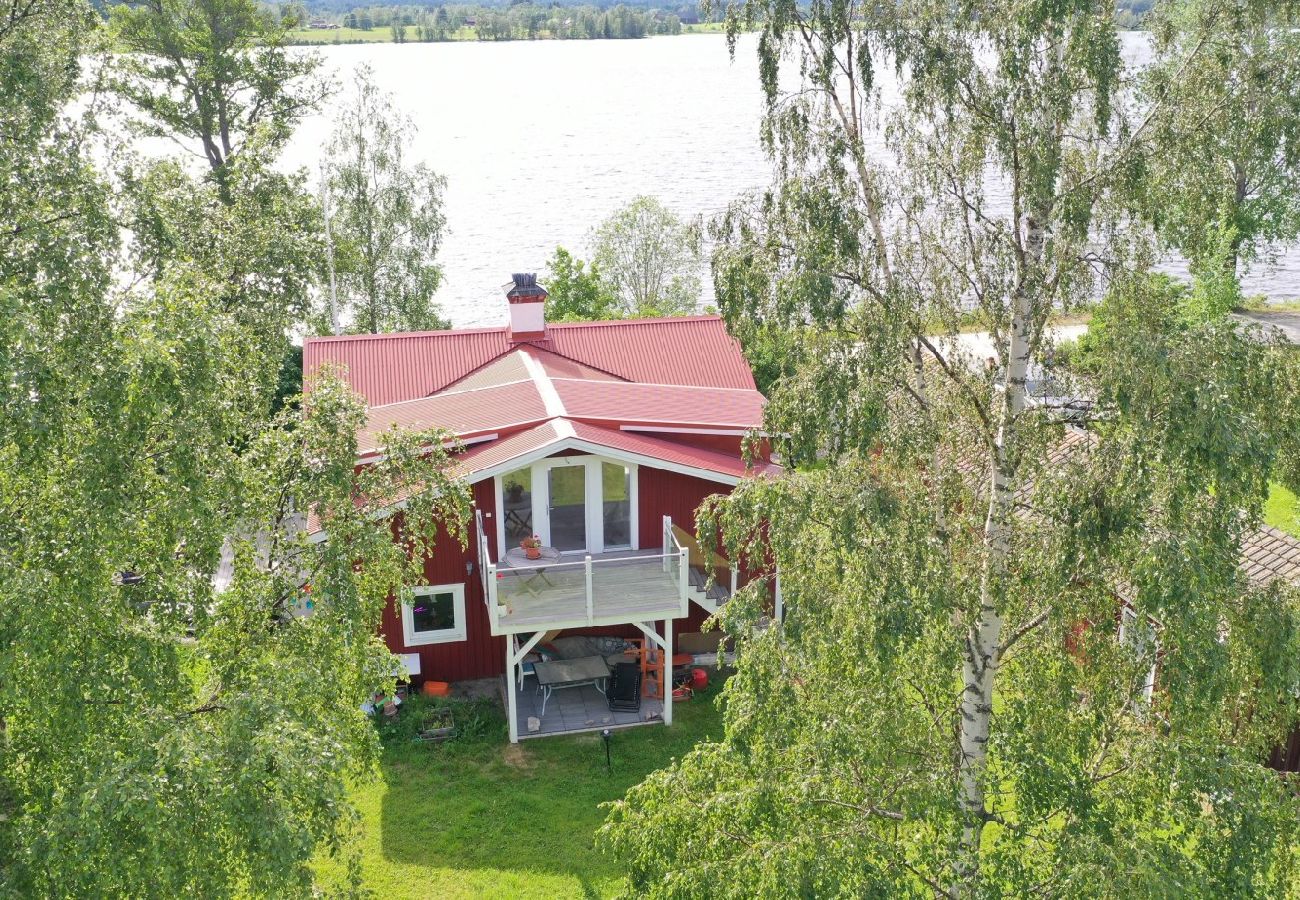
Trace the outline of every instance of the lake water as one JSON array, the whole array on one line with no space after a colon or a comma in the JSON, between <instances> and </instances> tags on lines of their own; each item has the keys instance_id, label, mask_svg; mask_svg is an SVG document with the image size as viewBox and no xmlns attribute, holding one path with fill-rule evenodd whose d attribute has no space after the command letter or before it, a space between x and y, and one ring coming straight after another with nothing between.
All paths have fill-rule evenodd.
<instances>
[{"instance_id":1,"label":"lake water","mask_svg":"<svg viewBox=\"0 0 1300 900\"><path fill-rule=\"evenodd\" d=\"M420 131L409 152L447 177L446 213L449 231L440 255L446 278L437 298L456 327L498 324L506 319L502 287L514 271L541 271L557 244L586 257L588 231L639 193L655 195L682 218L715 215L740 194L766 186L770 169L757 140L762 107L753 38L743 41L732 63L722 35L690 35L630 41L597 41L341 45L321 49L327 68L343 78L360 62L372 65L378 82L412 118ZM1300 255L1292 251L1272 266L1259 265L1244 278L1246 291L1290 298L1300 296ZM331 127L329 109L302 124L286 154L286 163L315 169Z\"/></svg>"}]
</instances>

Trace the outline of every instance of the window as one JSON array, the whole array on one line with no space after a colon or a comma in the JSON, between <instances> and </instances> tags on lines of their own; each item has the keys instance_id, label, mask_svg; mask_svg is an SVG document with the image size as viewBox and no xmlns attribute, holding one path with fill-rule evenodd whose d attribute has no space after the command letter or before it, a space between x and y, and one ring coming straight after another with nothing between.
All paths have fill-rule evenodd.
<instances>
[{"instance_id":1,"label":"window","mask_svg":"<svg viewBox=\"0 0 1300 900\"><path fill-rule=\"evenodd\" d=\"M631 467L602 461L603 519L603 529L604 547L630 548L631 544Z\"/></svg>"},{"instance_id":2,"label":"window","mask_svg":"<svg viewBox=\"0 0 1300 900\"><path fill-rule=\"evenodd\" d=\"M402 606L404 644L410 646L459 641L466 639L464 588L462 584L414 588L411 602Z\"/></svg>"},{"instance_id":3,"label":"window","mask_svg":"<svg viewBox=\"0 0 1300 900\"><path fill-rule=\"evenodd\" d=\"M502 509L506 546L511 547L518 546L520 541L535 534L533 517L532 496L532 472L530 468L523 468L502 476Z\"/></svg>"},{"instance_id":4,"label":"window","mask_svg":"<svg viewBox=\"0 0 1300 900\"><path fill-rule=\"evenodd\" d=\"M1158 650L1154 629L1150 622L1139 623L1137 613L1126 605L1122 610L1119 632L1119 642L1129 648L1137 657L1142 658L1149 654L1154 658L1142 688L1142 697L1148 704L1153 696L1156 674L1155 654Z\"/></svg>"}]
</instances>

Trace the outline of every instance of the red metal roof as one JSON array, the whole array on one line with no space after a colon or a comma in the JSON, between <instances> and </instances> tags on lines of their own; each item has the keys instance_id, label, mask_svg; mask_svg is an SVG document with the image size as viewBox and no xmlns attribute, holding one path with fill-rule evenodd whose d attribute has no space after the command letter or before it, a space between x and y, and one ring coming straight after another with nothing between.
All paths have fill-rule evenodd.
<instances>
[{"instance_id":1,"label":"red metal roof","mask_svg":"<svg viewBox=\"0 0 1300 900\"><path fill-rule=\"evenodd\" d=\"M517 347L530 346L628 381L657 384L747 389L755 388L752 374L738 344L727 334L724 324L716 315L607 322L561 323L549 325L544 338L524 343L511 343L507 327L384 335L366 335L308 338L304 343L304 371L308 378L325 363L342 367L351 386L372 406L420 398L435 394Z\"/></svg>"},{"instance_id":2,"label":"red metal roof","mask_svg":"<svg viewBox=\"0 0 1300 900\"><path fill-rule=\"evenodd\" d=\"M367 422L358 435L358 450L364 454L378 450L382 441L382 434L394 426L407 430L444 429L461 436L504 430L514 430L546 419L549 414L534 382L530 380L476 390L444 392L435 396L369 408Z\"/></svg>"},{"instance_id":3,"label":"red metal roof","mask_svg":"<svg viewBox=\"0 0 1300 900\"><path fill-rule=\"evenodd\" d=\"M458 473L473 480L476 475L537 451L574 439L614 451L635 454L664 462L739 479L748 476L781 472L779 465L761 463L747 469L741 459L727 454L562 418L557 418L499 440L471 447L456 460Z\"/></svg>"},{"instance_id":4,"label":"red metal roof","mask_svg":"<svg viewBox=\"0 0 1300 900\"><path fill-rule=\"evenodd\" d=\"M764 398L754 389L745 390L644 384L553 379L552 383L568 416L575 418L606 420L642 424L653 423L743 429L756 428L762 425Z\"/></svg>"}]
</instances>

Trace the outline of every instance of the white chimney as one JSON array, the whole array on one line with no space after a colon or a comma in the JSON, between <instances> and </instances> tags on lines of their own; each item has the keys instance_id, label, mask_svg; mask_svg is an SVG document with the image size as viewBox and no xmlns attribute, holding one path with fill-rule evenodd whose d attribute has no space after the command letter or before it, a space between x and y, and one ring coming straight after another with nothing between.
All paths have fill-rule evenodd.
<instances>
[{"instance_id":1,"label":"white chimney","mask_svg":"<svg viewBox=\"0 0 1300 900\"><path fill-rule=\"evenodd\" d=\"M546 328L544 310L545 301L548 295L544 288L537 284L535 273L514 273L510 283L505 286L509 306L510 326L510 340L515 341L524 341L544 339Z\"/></svg>"}]
</instances>

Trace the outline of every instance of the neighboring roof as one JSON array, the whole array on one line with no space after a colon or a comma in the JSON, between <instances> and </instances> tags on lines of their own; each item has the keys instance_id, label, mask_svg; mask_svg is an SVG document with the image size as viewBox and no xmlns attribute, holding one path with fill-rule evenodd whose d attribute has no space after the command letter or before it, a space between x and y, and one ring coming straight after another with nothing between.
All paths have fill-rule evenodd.
<instances>
[{"instance_id":1,"label":"neighboring roof","mask_svg":"<svg viewBox=\"0 0 1300 900\"><path fill-rule=\"evenodd\" d=\"M657 319L549 324L543 338L513 344L507 327L382 335L363 335L309 338L304 341L304 371L308 387L311 375L325 363L345 368L348 381L372 406L416 399L437 393L520 346L533 347L585 367L584 373L591 368L618 378L641 383L743 389L755 389L751 371L736 341L727 334L723 321L714 315Z\"/></svg>"},{"instance_id":2,"label":"neighboring roof","mask_svg":"<svg viewBox=\"0 0 1300 900\"><path fill-rule=\"evenodd\" d=\"M1272 526L1264 525L1246 535L1243 541L1241 567L1248 580L1257 585L1263 586L1279 578L1294 583L1300 583L1300 540Z\"/></svg>"},{"instance_id":3,"label":"neighboring roof","mask_svg":"<svg viewBox=\"0 0 1300 900\"><path fill-rule=\"evenodd\" d=\"M1262 587L1280 578L1295 584L1300 584L1300 540L1272 526L1264 525L1243 535L1240 565L1242 572L1251 584ZM1075 427L1068 427L1063 439L1048 451L1050 461L1054 464L1063 464L1076 454L1091 450L1097 443L1095 435Z\"/></svg>"}]
</instances>

